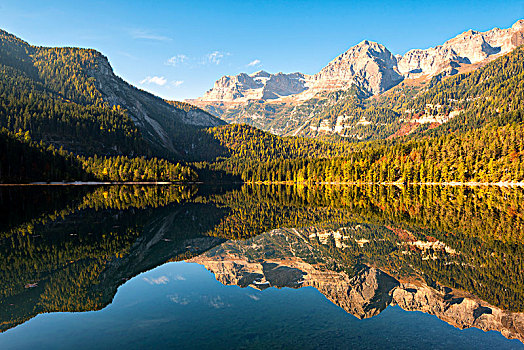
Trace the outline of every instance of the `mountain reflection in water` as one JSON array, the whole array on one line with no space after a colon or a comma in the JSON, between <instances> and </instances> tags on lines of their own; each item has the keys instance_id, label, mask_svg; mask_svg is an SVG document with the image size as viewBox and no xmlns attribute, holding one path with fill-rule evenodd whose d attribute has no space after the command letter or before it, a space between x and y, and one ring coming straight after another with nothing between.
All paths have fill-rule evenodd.
<instances>
[{"instance_id":1,"label":"mountain reflection in water","mask_svg":"<svg viewBox=\"0 0 524 350\"><path fill-rule=\"evenodd\" d=\"M0 187L0 258L2 262L0 274L0 330L6 331L44 312L100 310L111 303L119 286L138 274L170 261L187 261L203 265L223 284L257 289L314 287L332 302L357 318L369 318L377 315L390 305L399 305L403 310L428 313L458 328L474 327L485 331L493 330L510 339L524 340L523 260L524 252L523 193L521 189L501 188L358 186L337 187L269 186L244 186L237 188L215 188L168 186L42 187Z\"/></svg>"}]
</instances>

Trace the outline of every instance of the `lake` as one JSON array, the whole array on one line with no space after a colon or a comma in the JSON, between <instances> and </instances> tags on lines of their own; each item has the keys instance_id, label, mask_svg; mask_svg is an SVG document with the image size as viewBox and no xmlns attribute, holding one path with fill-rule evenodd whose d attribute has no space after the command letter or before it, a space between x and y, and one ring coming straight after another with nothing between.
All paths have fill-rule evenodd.
<instances>
[{"instance_id":1,"label":"lake","mask_svg":"<svg viewBox=\"0 0 524 350\"><path fill-rule=\"evenodd\" d=\"M155 348L174 347L182 349L335 348L375 349L407 348L524 349L524 190L520 188L439 186L302 186L278 185L199 186L95 185L91 186L0 186L0 349L20 349Z\"/></svg>"}]
</instances>

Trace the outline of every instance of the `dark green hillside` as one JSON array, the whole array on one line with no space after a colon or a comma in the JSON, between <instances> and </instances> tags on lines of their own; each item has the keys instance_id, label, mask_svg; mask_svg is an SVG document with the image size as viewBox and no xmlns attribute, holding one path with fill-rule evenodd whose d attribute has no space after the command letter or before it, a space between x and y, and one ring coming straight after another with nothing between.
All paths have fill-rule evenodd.
<instances>
[{"instance_id":1,"label":"dark green hillside","mask_svg":"<svg viewBox=\"0 0 524 350\"><path fill-rule=\"evenodd\" d=\"M68 81L60 82L54 77L43 79L46 75L41 71L43 63L35 65L32 57L44 49L32 47L17 38L2 31L0 35L0 70L2 78L0 82L0 126L12 132L29 131L33 139L45 142L81 154L133 154L142 149L145 154L149 153L139 131L123 110L95 103L91 105L73 102L75 99L82 103L93 95L93 102L96 102L95 91L88 81L82 80L81 76L71 75ZM79 91L84 91L86 98L80 99ZM49 72L58 72L49 64ZM64 63L64 70L68 69ZM76 88L72 89L73 84Z\"/></svg>"},{"instance_id":2,"label":"dark green hillside","mask_svg":"<svg viewBox=\"0 0 524 350\"><path fill-rule=\"evenodd\" d=\"M202 127L222 125L222 121L195 107L189 107L183 103L169 103L155 96L130 85L114 74L106 57L93 49L67 48L52 48L32 46L4 31L0 31L0 70L2 78L0 82L0 125L11 131L29 131L33 139L46 142L79 154L90 155L154 155L179 160L184 159L189 150L185 139L178 138L197 133Z\"/></svg>"},{"instance_id":3,"label":"dark green hillside","mask_svg":"<svg viewBox=\"0 0 524 350\"><path fill-rule=\"evenodd\" d=\"M227 126L209 129L208 133L224 147L228 149L228 156L233 159L248 159L262 161L274 159L289 159L309 157L331 157L342 154L345 151L349 152L351 149L349 143L325 142L309 138L297 137L280 137L247 125L232 124Z\"/></svg>"},{"instance_id":4,"label":"dark green hillside","mask_svg":"<svg viewBox=\"0 0 524 350\"><path fill-rule=\"evenodd\" d=\"M22 183L35 181L88 180L94 178L83 171L81 161L71 154L62 150L58 150L51 146L46 147L42 144L37 144L31 141L29 133L11 133L5 130L0 130L0 183Z\"/></svg>"},{"instance_id":5,"label":"dark green hillside","mask_svg":"<svg viewBox=\"0 0 524 350\"><path fill-rule=\"evenodd\" d=\"M21 183L51 181L86 181L91 180L124 182L128 181L141 182L168 181L195 181L198 177L194 170L187 166L177 163L173 163L163 159L139 157L130 158L125 156L101 157L88 157L76 156L70 152L55 148L51 145L47 146L41 141L39 143L32 141L29 132L12 133L4 129L0 129L0 183Z\"/></svg>"},{"instance_id":6,"label":"dark green hillside","mask_svg":"<svg viewBox=\"0 0 524 350\"><path fill-rule=\"evenodd\" d=\"M224 178L227 174L241 177L245 181L254 180L247 174L269 163L279 164L277 167L295 160L308 159L323 159L348 155L361 145L343 141L323 140L301 137L280 137L245 124L232 124L227 126L208 129L202 138L205 142L201 143L202 147L206 145L201 154L207 155L207 162L195 164L199 168L217 172L215 177ZM282 182L283 178L275 178L274 179Z\"/></svg>"},{"instance_id":7,"label":"dark green hillside","mask_svg":"<svg viewBox=\"0 0 524 350\"><path fill-rule=\"evenodd\" d=\"M59 96L47 90L44 86L32 80L25 74L11 67L0 64L0 74L4 77L0 81L0 126L14 132L21 130L30 132L32 138L81 154L91 155L96 153L112 155L117 154L149 154L148 148L142 139L140 133L123 111L118 110L107 107L85 106L71 102L67 102Z\"/></svg>"},{"instance_id":8,"label":"dark green hillside","mask_svg":"<svg viewBox=\"0 0 524 350\"><path fill-rule=\"evenodd\" d=\"M33 46L0 29L0 119L2 155L0 162L0 182L7 183L41 181L101 180L116 181L172 181L196 180L196 175L193 170L176 162L204 158L199 152L206 149L197 147L204 128L224 124L220 120L198 108L182 102L168 102L128 84L114 74L106 57L92 49L68 48L50 48Z\"/></svg>"}]
</instances>

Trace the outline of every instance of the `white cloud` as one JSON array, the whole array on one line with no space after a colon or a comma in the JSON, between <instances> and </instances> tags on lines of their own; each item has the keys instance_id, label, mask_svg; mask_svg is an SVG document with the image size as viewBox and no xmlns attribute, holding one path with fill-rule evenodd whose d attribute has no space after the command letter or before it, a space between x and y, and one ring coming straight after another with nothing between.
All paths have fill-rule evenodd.
<instances>
[{"instance_id":1,"label":"white cloud","mask_svg":"<svg viewBox=\"0 0 524 350\"><path fill-rule=\"evenodd\" d=\"M134 39L141 39L159 41L171 41L172 39L166 36L158 35L145 30L134 30L130 32L132 33L131 34Z\"/></svg>"},{"instance_id":2,"label":"white cloud","mask_svg":"<svg viewBox=\"0 0 524 350\"><path fill-rule=\"evenodd\" d=\"M247 64L248 67L252 67L260 65L261 61L258 59L256 59Z\"/></svg>"},{"instance_id":3,"label":"white cloud","mask_svg":"<svg viewBox=\"0 0 524 350\"><path fill-rule=\"evenodd\" d=\"M226 57L232 55L228 52L224 52L217 50L204 55L205 56L200 57L191 57L184 54L178 54L171 57L166 60L165 65L173 66L174 67L178 67L182 65L187 66L190 68L196 68L203 65L217 65L221 64ZM255 65L261 62L256 60Z\"/></svg>"},{"instance_id":4,"label":"white cloud","mask_svg":"<svg viewBox=\"0 0 524 350\"><path fill-rule=\"evenodd\" d=\"M164 86L167 82L167 80L166 78L162 76L162 77L155 76L151 77L152 76L148 76L141 81L140 80L140 84L155 84L160 86Z\"/></svg>"},{"instance_id":5,"label":"white cloud","mask_svg":"<svg viewBox=\"0 0 524 350\"><path fill-rule=\"evenodd\" d=\"M190 303L189 299L182 297L181 297L177 294L173 294L175 295L168 295L167 297L173 302L177 304L184 305L186 305Z\"/></svg>"},{"instance_id":6,"label":"white cloud","mask_svg":"<svg viewBox=\"0 0 524 350\"><path fill-rule=\"evenodd\" d=\"M177 81L172 81L171 84L172 86L177 87L178 87L184 83L184 81L180 80L175 80Z\"/></svg>"},{"instance_id":7,"label":"white cloud","mask_svg":"<svg viewBox=\"0 0 524 350\"><path fill-rule=\"evenodd\" d=\"M220 296L211 297L205 296L204 299L207 304L211 307L218 309L226 307L229 307L230 305L225 303Z\"/></svg>"},{"instance_id":8,"label":"white cloud","mask_svg":"<svg viewBox=\"0 0 524 350\"><path fill-rule=\"evenodd\" d=\"M183 54L178 54L174 56L173 56L167 60L166 64L168 65L175 66L175 67L187 61L189 57Z\"/></svg>"},{"instance_id":9,"label":"white cloud","mask_svg":"<svg viewBox=\"0 0 524 350\"><path fill-rule=\"evenodd\" d=\"M161 276L157 278L143 278L145 279L143 280L152 285L155 284L155 285L166 284L169 282L169 278L165 276Z\"/></svg>"},{"instance_id":10,"label":"white cloud","mask_svg":"<svg viewBox=\"0 0 524 350\"><path fill-rule=\"evenodd\" d=\"M223 53L219 51L215 51L206 55L205 59L205 63L212 63L217 65L220 64L225 55L229 55L229 53Z\"/></svg>"}]
</instances>

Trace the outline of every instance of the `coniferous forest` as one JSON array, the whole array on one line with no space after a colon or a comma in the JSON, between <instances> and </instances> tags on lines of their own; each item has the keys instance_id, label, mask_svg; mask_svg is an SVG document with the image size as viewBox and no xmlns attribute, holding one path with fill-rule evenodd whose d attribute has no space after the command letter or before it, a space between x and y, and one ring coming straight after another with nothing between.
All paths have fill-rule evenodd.
<instances>
[{"instance_id":1,"label":"coniferous forest","mask_svg":"<svg viewBox=\"0 0 524 350\"><path fill-rule=\"evenodd\" d=\"M0 118L2 154L0 168L2 182L63 181L184 181L230 179L252 182L359 182L373 183L390 182L415 183L486 182L520 182L524 180L524 127L522 117L524 113L523 77L524 71L524 48L519 48L473 71L449 77L436 76L419 93L393 94L362 102L368 95L361 93L335 104L329 113L336 115L352 112L371 120L383 118L388 128L404 117L403 108L413 117L422 114L446 116L455 111L455 117L440 125L425 124L405 136L357 142L334 136L316 137L282 137L245 125L227 125L208 128L192 128L175 135L163 150L149 141L145 130L130 117L129 111L106 100L93 72L103 64L100 54L93 50L69 48L48 48L32 46L6 32L2 32L0 38ZM198 112L198 108L182 102L167 101L167 105L177 108L184 113ZM437 106L428 110L427 105Z\"/></svg>"}]
</instances>

